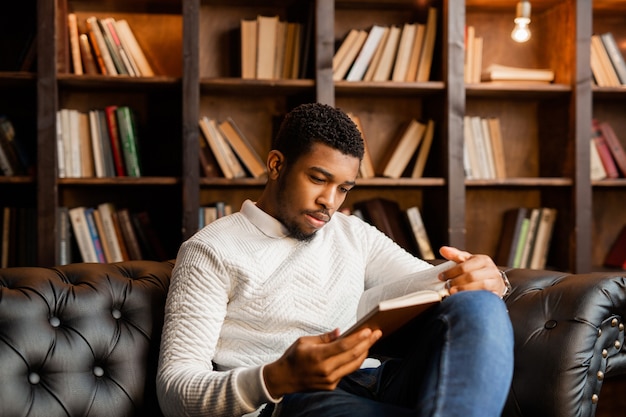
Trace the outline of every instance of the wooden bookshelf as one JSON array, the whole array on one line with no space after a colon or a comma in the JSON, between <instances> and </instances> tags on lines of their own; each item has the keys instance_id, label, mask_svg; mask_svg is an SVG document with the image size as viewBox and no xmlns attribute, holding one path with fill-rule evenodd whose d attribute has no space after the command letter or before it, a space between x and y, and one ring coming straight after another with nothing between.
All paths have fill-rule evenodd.
<instances>
[{"instance_id":1,"label":"wooden bookshelf","mask_svg":"<svg viewBox=\"0 0 626 417\"><path fill-rule=\"evenodd\" d=\"M237 209L245 198L255 199L262 190L264 180L203 178L198 165L199 117L206 116L221 120L232 116L257 152L265 155L281 116L300 103L315 101L334 105L360 116L376 167L402 123L412 118L435 120L435 135L423 178L360 178L346 205L374 197L395 199L403 209L419 205L434 248L445 243L492 256L496 253L503 211L516 206L550 206L559 209L548 267L584 273L598 268L626 216L620 204L626 196L626 179L589 181L589 142L592 116L609 121L626 146L626 87L594 88L588 58L591 33L611 31L622 45L626 40L626 6L617 1L552 0L532 1L531 41L520 45L510 40L516 0L433 0L425 3L406 0L227 1L221 0L115 0L104 2L93 0L25 0L1 18L0 32L17 34L1 37L3 49L16 58L37 27L37 68L26 71L11 67L0 67L0 114L11 111L17 130L31 142L36 160L36 176L0 177L0 204L31 207L38 210L36 264L53 265L58 258L56 210L60 206L93 205L107 201L137 209L148 209L174 257L179 244L198 229L198 207L222 200ZM140 178L57 178L56 111L62 108L88 109L123 103L136 109L141 148L145 153L145 174ZM333 81L331 64L336 48L350 29L425 21L429 5L437 9L437 29L430 78L423 82ZM155 76L138 78L71 74L67 44L63 43L66 13L75 12L79 21L93 15L127 19L155 69ZM239 64L239 26L242 19L253 19L262 14L311 27L308 70L296 79L241 79ZM463 168L463 117L467 114L501 119L508 178L495 180L466 180ZM464 85L464 25L474 25L477 35L484 38L483 67L494 64L554 69L556 82L544 85L479 83ZM15 29L14 21L28 22Z\"/></svg>"}]
</instances>

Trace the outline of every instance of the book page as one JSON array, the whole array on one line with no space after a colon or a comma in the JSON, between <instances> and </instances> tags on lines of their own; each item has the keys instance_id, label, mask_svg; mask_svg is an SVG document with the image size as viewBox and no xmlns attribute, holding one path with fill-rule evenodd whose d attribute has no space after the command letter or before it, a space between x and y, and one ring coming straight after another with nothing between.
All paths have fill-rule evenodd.
<instances>
[{"instance_id":1,"label":"book page","mask_svg":"<svg viewBox=\"0 0 626 417\"><path fill-rule=\"evenodd\" d=\"M418 291L433 291L437 292L443 296L449 295L448 291L445 287L445 282L438 279L438 274L448 269L457 264L453 261L448 261L422 271L420 271L405 278L397 280L368 289L362 295L357 308L357 320L359 320L374 308L382 301L402 297Z\"/></svg>"}]
</instances>

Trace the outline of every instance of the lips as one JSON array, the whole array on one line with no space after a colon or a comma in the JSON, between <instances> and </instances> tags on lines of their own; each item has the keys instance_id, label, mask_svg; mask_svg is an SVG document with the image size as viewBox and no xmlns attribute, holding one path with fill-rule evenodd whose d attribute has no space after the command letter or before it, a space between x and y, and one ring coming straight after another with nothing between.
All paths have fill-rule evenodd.
<instances>
[{"instance_id":1,"label":"lips","mask_svg":"<svg viewBox=\"0 0 626 417\"><path fill-rule=\"evenodd\" d=\"M312 213L308 213L306 214L308 219L309 219L309 223L316 228L320 228L326 224L330 219L330 216L327 215L323 213L318 212L314 212Z\"/></svg>"}]
</instances>

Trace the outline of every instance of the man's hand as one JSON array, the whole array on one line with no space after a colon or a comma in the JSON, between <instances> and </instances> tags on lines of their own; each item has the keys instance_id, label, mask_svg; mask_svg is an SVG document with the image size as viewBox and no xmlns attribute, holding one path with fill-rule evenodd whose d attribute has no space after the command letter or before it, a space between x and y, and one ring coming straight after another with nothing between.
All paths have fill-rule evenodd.
<instances>
[{"instance_id":1,"label":"man's hand","mask_svg":"<svg viewBox=\"0 0 626 417\"><path fill-rule=\"evenodd\" d=\"M488 290L500 296L505 292L506 286L503 281L498 268L490 257L486 255L474 255L452 247L444 246L440 248L440 254L445 258L457 262L457 265L440 274L439 280L446 281L451 295L460 291L477 290Z\"/></svg>"},{"instance_id":2,"label":"man's hand","mask_svg":"<svg viewBox=\"0 0 626 417\"><path fill-rule=\"evenodd\" d=\"M263 373L264 381L269 392L275 399L289 393L316 390L333 390L337 385L342 377L358 369L366 358L370 347L383 335L379 330L374 331L366 328L346 337L339 339L339 329L317 336L308 336L302 337L292 344L278 360L265 366Z\"/></svg>"}]
</instances>

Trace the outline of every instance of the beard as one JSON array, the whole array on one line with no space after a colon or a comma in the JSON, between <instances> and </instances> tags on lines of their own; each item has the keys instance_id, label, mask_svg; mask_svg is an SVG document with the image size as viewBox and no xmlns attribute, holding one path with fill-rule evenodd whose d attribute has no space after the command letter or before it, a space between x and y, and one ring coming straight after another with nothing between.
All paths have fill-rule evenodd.
<instances>
[{"instance_id":1,"label":"beard","mask_svg":"<svg viewBox=\"0 0 626 417\"><path fill-rule=\"evenodd\" d=\"M278 212L275 217L284 225L288 232L289 236L300 241L305 242L311 241L315 236L316 231L310 232L305 232L293 217L288 217L290 202L287 190L290 188L286 180L289 175L283 175L278 180ZM288 170L283 173L288 174Z\"/></svg>"}]
</instances>

